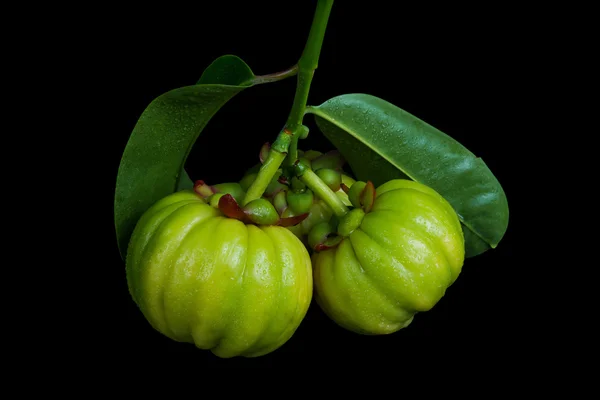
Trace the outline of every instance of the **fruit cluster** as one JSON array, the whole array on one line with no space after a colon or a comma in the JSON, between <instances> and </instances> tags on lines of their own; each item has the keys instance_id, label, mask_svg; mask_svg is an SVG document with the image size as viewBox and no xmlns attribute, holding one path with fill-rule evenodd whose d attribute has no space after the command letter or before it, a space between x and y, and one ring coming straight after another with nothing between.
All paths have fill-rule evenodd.
<instances>
[{"instance_id":1,"label":"fruit cluster","mask_svg":"<svg viewBox=\"0 0 600 400\"><path fill-rule=\"evenodd\" d=\"M260 163L249 169L238 181L211 185L197 180L192 190L181 190L160 200L147 210L138 222L131 237L126 260L127 279L132 297L153 327L173 340L192 343L221 357L255 357L272 352L289 340L303 319L313 298L328 316L340 326L361 334L389 334L408 326L416 313L431 309L460 274L465 255L463 231L456 212L444 198L427 185L397 178L376 188L371 182L356 181L344 167L344 160L339 152L299 151L295 163L280 167L261 197L245 203L245 197L271 150L267 143L260 151Z\"/></svg>"}]
</instances>

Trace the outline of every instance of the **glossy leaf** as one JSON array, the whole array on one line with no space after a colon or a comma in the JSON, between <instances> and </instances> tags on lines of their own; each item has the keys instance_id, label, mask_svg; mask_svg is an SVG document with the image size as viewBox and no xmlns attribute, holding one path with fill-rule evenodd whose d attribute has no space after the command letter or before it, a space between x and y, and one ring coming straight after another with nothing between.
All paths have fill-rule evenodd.
<instances>
[{"instance_id":1,"label":"glossy leaf","mask_svg":"<svg viewBox=\"0 0 600 400\"><path fill-rule=\"evenodd\" d=\"M197 83L198 85L203 84L217 84L243 86L250 86L254 84L255 76L249 66L237 56L230 55L226 55L218 58L206 68Z\"/></svg>"},{"instance_id":2,"label":"glossy leaf","mask_svg":"<svg viewBox=\"0 0 600 400\"><path fill-rule=\"evenodd\" d=\"M409 113L382 99L366 94L346 94L331 99L316 107L307 107L307 112L315 115L317 125L332 144L341 152L359 180L371 180L376 187L389 180L398 178L411 179L430 186L446 198L456 211L463 225L467 257L472 257L497 246L507 229L509 213L507 199L499 182L484 162L451 137Z\"/></svg>"},{"instance_id":3,"label":"glossy leaf","mask_svg":"<svg viewBox=\"0 0 600 400\"><path fill-rule=\"evenodd\" d=\"M177 188L178 192L180 190L188 189L189 190L193 189L194 183L187 173L183 167L182 169L179 178L179 180Z\"/></svg>"},{"instance_id":4,"label":"glossy leaf","mask_svg":"<svg viewBox=\"0 0 600 400\"><path fill-rule=\"evenodd\" d=\"M135 225L145 210L160 199L180 189L193 187L193 183L185 171L184 166L189 153L199 135L211 118L219 109L239 92L254 85L258 79L244 62L236 56L227 55L217 59L205 70L197 84L175 89L161 95L152 101L141 115L131 134L123 153L117 176L114 205L115 225L118 246L123 258L125 258L128 242Z\"/></svg>"}]
</instances>

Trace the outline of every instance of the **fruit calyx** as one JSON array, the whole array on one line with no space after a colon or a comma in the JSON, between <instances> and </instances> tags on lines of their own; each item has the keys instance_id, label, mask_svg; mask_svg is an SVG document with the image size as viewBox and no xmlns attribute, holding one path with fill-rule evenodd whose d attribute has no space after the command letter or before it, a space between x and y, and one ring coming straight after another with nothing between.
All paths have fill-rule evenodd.
<instances>
[{"instance_id":1,"label":"fruit calyx","mask_svg":"<svg viewBox=\"0 0 600 400\"><path fill-rule=\"evenodd\" d=\"M242 200L245 194L245 192L240 184L236 182L229 182L212 185L208 185L202 180L197 180L194 185L194 191L198 194L205 200L210 203L218 202L218 198L225 194L231 194L238 202Z\"/></svg>"},{"instance_id":2,"label":"fruit calyx","mask_svg":"<svg viewBox=\"0 0 600 400\"><path fill-rule=\"evenodd\" d=\"M365 215L365 211L361 208L354 208L341 218L337 228L337 234L343 237L350 236L350 234L360 227Z\"/></svg>"},{"instance_id":3,"label":"fruit calyx","mask_svg":"<svg viewBox=\"0 0 600 400\"><path fill-rule=\"evenodd\" d=\"M334 228L330 222L326 221L318 224L313 227L309 233L308 238L308 244L314 251L318 252L337 247L342 241L343 237L336 234Z\"/></svg>"},{"instance_id":4,"label":"fruit calyx","mask_svg":"<svg viewBox=\"0 0 600 400\"><path fill-rule=\"evenodd\" d=\"M296 225L304 220L310 214L306 213L285 218L280 217L276 209L267 199L263 198L256 199L250 202L241 208L233 196L229 194L225 194L220 197L218 201L218 207L225 216L239 220L246 224L265 225L275 225L285 227Z\"/></svg>"},{"instance_id":5,"label":"fruit calyx","mask_svg":"<svg viewBox=\"0 0 600 400\"><path fill-rule=\"evenodd\" d=\"M376 195L376 189L371 181L367 181L366 183L361 181L356 181L352 186L347 192L350 201L354 207L362 209L365 213L369 213L372 209L375 201ZM344 187L343 189L345 192L346 190Z\"/></svg>"}]
</instances>

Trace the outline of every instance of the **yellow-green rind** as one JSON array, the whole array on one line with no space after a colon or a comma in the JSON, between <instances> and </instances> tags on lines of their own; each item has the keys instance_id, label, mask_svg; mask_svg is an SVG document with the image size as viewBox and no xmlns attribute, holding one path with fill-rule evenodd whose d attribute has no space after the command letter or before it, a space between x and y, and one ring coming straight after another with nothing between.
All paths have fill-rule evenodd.
<instances>
[{"instance_id":1,"label":"yellow-green rind","mask_svg":"<svg viewBox=\"0 0 600 400\"><path fill-rule=\"evenodd\" d=\"M373 210L365 216L359 227L343 240L338 247L313 254L313 275L316 301L328 316L341 326L355 332L365 334L389 334L408 326L416 313L430 310L444 295L447 289L457 278L461 271L465 256L463 232L458 217L447 201L431 188L416 182L398 179L386 183L378 188Z\"/></svg>"},{"instance_id":2,"label":"yellow-green rind","mask_svg":"<svg viewBox=\"0 0 600 400\"><path fill-rule=\"evenodd\" d=\"M239 356L254 357L272 352L289 340L306 314L312 297L313 284L310 258L306 249L296 236L284 227L246 225L238 220L227 218L217 209L206 204L204 200L191 191L182 191L163 198L147 211L137 224L131 239L126 262L127 280L132 297L150 324L157 330L175 341L192 343L223 358Z\"/></svg>"}]
</instances>

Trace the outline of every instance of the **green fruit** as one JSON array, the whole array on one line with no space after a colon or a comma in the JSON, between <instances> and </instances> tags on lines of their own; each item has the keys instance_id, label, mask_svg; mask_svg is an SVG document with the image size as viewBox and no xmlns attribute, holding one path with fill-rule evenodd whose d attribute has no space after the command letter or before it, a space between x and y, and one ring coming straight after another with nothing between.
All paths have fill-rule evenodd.
<instances>
[{"instance_id":1,"label":"green fruit","mask_svg":"<svg viewBox=\"0 0 600 400\"><path fill-rule=\"evenodd\" d=\"M198 195L191 191L184 190L163 198L146 211L138 222L131 238L126 258L126 275L130 294L149 323L158 331L175 341L192 343L200 349L206 349L223 358L238 356L255 357L269 353L280 347L293 335L306 313L312 298L312 279L310 258L304 244L284 227L247 225L238 220L225 217L219 209L210 206Z\"/></svg>"},{"instance_id":2,"label":"green fruit","mask_svg":"<svg viewBox=\"0 0 600 400\"><path fill-rule=\"evenodd\" d=\"M338 246L312 255L316 302L331 319L344 328L361 334L389 334L408 326L416 313L430 310L444 295L447 289L457 278L461 271L465 256L463 232L457 214L446 200L431 188L416 182L398 179L387 182L378 188L372 210L365 214L360 210L342 217L338 227L338 234L347 234Z\"/></svg>"}]
</instances>

